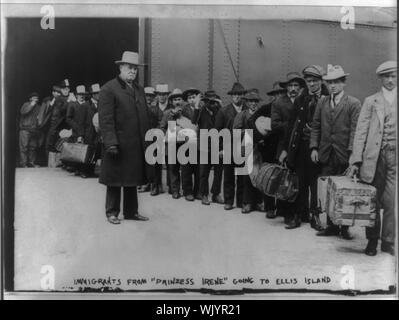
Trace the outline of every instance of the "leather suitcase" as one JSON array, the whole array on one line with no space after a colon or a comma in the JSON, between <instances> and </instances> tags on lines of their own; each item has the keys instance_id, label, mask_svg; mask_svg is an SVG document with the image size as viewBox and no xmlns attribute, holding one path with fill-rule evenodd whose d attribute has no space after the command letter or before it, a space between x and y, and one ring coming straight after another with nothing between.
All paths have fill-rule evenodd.
<instances>
[{"instance_id":1,"label":"leather suitcase","mask_svg":"<svg viewBox=\"0 0 399 320\"><path fill-rule=\"evenodd\" d=\"M78 143L71 143L65 142L62 147L60 160L69 162L78 163L89 163L92 161L93 157L93 151L92 147L86 144Z\"/></svg>"},{"instance_id":2,"label":"leather suitcase","mask_svg":"<svg viewBox=\"0 0 399 320\"><path fill-rule=\"evenodd\" d=\"M274 197L279 200L291 202L295 201L298 193L298 178L296 174L292 172L287 168L273 163L264 163L260 168L255 178L251 179L254 186L265 194L269 196Z\"/></svg>"},{"instance_id":3,"label":"leather suitcase","mask_svg":"<svg viewBox=\"0 0 399 320\"><path fill-rule=\"evenodd\" d=\"M372 227L375 225L376 213L376 188L367 184L356 182L345 176L331 176L328 178L327 189L326 212L335 225L356 226Z\"/></svg>"}]
</instances>

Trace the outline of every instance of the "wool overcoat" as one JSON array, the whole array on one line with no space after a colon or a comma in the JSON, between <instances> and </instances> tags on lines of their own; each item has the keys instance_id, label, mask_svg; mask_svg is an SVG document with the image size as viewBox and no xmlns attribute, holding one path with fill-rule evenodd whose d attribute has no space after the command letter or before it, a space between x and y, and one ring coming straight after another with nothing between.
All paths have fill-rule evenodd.
<instances>
[{"instance_id":1,"label":"wool overcoat","mask_svg":"<svg viewBox=\"0 0 399 320\"><path fill-rule=\"evenodd\" d=\"M119 154L114 156L104 151L99 182L108 186L113 186L130 187L143 185L153 180L153 168L145 161L145 151L147 147L151 142L145 142L145 136L147 132L151 127L149 108L147 107L144 89L134 81L131 88L119 76L104 85L100 91L98 111L99 117L99 127L102 137L105 150L111 146L118 146L119 150Z\"/></svg>"}]
</instances>

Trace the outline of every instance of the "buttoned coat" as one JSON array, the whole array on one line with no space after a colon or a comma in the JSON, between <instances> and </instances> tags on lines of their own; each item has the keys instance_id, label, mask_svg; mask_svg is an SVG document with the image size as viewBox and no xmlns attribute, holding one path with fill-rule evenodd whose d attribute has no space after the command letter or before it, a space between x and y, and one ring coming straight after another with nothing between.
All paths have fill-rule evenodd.
<instances>
[{"instance_id":1,"label":"buttoned coat","mask_svg":"<svg viewBox=\"0 0 399 320\"><path fill-rule=\"evenodd\" d=\"M289 167L294 167L296 162L299 146L302 140L307 141L307 145L309 145L311 128L314 114L318 101L321 97L329 95L327 88L322 84L321 95L319 99L315 96L309 95L307 90L304 90L302 94L294 101L294 108L287 126L284 144L284 148L287 152L287 163Z\"/></svg>"},{"instance_id":2,"label":"buttoned coat","mask_svg":"<svg viewBox=\"0 0 399 320\"><path fill-rule=\"evenodd\" d=\"M383 135L385 114L385 104L389 103L385 99L381 90L375 94L366 98L361 109L354 138L352 154L350 158L350 164L361 163L360 172L359 172L361 180L370 183L373 181L381 148ZM392 105L396 108L397 104L397 97Z\"/></svg>"},{"instance_id":3,"label":"buttoned coat","mask_svg":"<svg viewBox=\"0 0 399 320\"><path fill-rule=\"evenodd\" d=\"M153 180L153 168L145 160L145 151L150 142L145 141L146 132L150 129L150 117L149 110L146 104L144 89L134 82L130 88L119 76L104 85L100 91L98 110L99 116L99 126L101 133L105 150L111 146L118 146L120 152L116 157L105 152L102 162L99 182L108 186L125 186L129 187L143 185Z\"/></svg>"},{"instance_id":4,"label":"buttoned coat","mask_svg":"<svg viewBox=\"0 0 399 320\"><path fill-rule=\"evenodd\" d=\"M271 128L274 134L278 135L278 144L276 154L276 158L278 158L284 148L284 143L287 132L288 123L291 118L294 109L294 105L290 98L285 94L272 103L271 116Z\"/></svg>"},{"instance_id":5,"label":"buttoned coat","mask_svg":"<svg viewBox=\"0 0 399 320\"><path fill-rule=\"evenodd\" d=\"M355 132L358 118L361 107L361 103L358 99L344 93L339 103L332 109L330 105L331 95L322 97L318 102L313 119L310 140L310 149L317 149L319 154L319 161L323 164L328 163L329 157L332 150L336 153L339 163L344 165L348 164L349 159L352 149Z\"/></svg>"}]
</instances>

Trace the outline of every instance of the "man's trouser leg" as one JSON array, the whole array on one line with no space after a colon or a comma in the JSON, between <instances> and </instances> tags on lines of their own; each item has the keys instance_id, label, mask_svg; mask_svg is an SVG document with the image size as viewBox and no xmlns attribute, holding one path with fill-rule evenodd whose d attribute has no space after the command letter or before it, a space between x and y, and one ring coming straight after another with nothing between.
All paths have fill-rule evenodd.
<instances>
[{"instance_id":1,"label":"man's trouser leg","mask_svg":"<svg viewBox=\"0 0 399 320\"><path fill-rule=\"evenodd\" d=\"M237 175L236 178L236 201L237 207L241 208L243 203L244 182L242 175Z\"/></svg>"},{"instance_id":2,"label":"man's trouser leg","mask_svg":"<svg viewBox=\"0 0 399 320\"><path fill-rule=\"evenodd\" d=\"M218 196L221 192L221 186L223 175L223 165L221 164L214 164L213 167L213 179L212 183L211 192L212 196Z\"/></svg>"},{"instance_id":3,"label":"man's trouser leg","mask_svg":"<svg viewBox=\"0 0 399 320\"><path fill-rule=\"evenodd\" d=\"M20 130L19 135L19 139L20 159L20 164L22 167L26 167L28 163L28 148L30 135L29 131L25 130Z\"/></svg>"},{"instance_id":4,"label":"man's trouser leg","mask_svg":"<svg viewBox=\"0 0 399 320\"><path fill-rule=\"evenodd\" d=\"M120 210L121 187L119 187L107 186L106 195L106 216L108 217L113 216L118 217Z\"/></svg>"},{"instance_id":5,"label":"man's trouser leg","mask_svg":"<svg viewBox=\"0 0 399 320\"><path fill-rule=\"evenodd\" d=\"M168 170L170 179L170 183L171 189L173 193L180 192L180 166L177 162L176 164L169 164L168 166Z\"/></svg>"},{"instance_id":6,"label":"man's trouser leg","mask_svg":"<svg viewBox=\"0 0 399 320\"><path fill-rule=\"evenodd\" d=\"M201 164L199 165L200 177L200 195L203 196L208 196L209 194L209 177L211 166L211 164Z\"/></svg>"},{"instance_id":7,"label":"man's trouser leg","mask_svg":"<svg viewBox=\"0 0 399 320\"><path fill-rule=\"evenodd\" d=\"M234 205L235 189L235 178L234 171L235 165L233 164L223 164L223 170L224 178L223 182L224 196L225 204L227 204Z\"/></svg>"},{"instance_id":8,"label":"man's trouser leg","mask_svg":"<svg viewBox=\"0 0 399 320\"><path fill-rule=\"evenodd\" d=\"M307 143L304 141L300 141L297 155L295 159L295 166L294 170L297 175L298 179L298 193L297 197L295 201L295 212L302 221L308 221L309 209L309 189L307 175L309 174L306 169L307 169L307 161L306 157L308 156L307 147Z\"/></svg>"},{"instance_id":9,"label":"man's trouser leg","mask_svg":"<svg viewBox=\"0 0 399 320\"><path fill-rule=\"evenodd\" d=\"M182 183L183 195L185 196L189 195L193 195L193 177L194 173L193 169L194 169L193 165L189 163L182 165L181 166L181 175Z\"/></svg>"},{"instance_id":10,"label":"man's trouser leg","mask_svg":"<svg viewBox=\"0 0 399 320\"><path fill-rule=\"evenodd\" d=\"M396 186L396 153L395 148L391 148L387 146L380 151L380 155L377 164L374 180L372 184L376 187L377 193L377 205L376 210L377 210L375 227L371 228L366 228L366 235L368 239L378 239L380 234L381 225L381 221L379 213L380 209L383 209L382 226L382 233L381 238L383 242L394 243L396 236L395 224L396 220L395 206Z\"/></svg>"},{"instance_id":11,"label":"man's trouser leg","mask_svg":"<svg viewBox=\"0 0 399 320\"><path fill-rule=\"evenodd\" d=\"M125 218L128 218L133 216L137 214L138 212L138 204L137 187L123 187L123 214Z\"/></svg>"},{"instance_id":12,"label":"man's trouser leg","mask_svg":"<svg viewBox=\"0 0 399 320\"><path fill-rule=\"evenodd\" d=\"M243 183L243 193L242 204L245 205L250 205L253 207L258 203L260 199L259 194L259 190L257 189L253 186L250 178L249 175L244 175L243 177L242 175Z\"/></svg>"}]
</instances>

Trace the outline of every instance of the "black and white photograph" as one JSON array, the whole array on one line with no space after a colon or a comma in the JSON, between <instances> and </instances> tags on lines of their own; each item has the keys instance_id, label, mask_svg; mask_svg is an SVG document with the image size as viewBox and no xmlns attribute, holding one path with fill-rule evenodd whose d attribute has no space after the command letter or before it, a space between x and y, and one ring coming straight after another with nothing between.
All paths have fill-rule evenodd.
<instances>
[{"instance_id":1,"label":"black and white photograph","mask_svg":"<svg viewBox=\"0 0 399 320\"><path fill-rule=\"evenodd\" d=\"M232 1L128 1L82 0L74 2L1 1L2 257L4 299L20 299L100 297L143 299L210 299L214 298L255 299L397 299L397 219L397 1ZM164 306L156 314L173 314ZM239 305L227 312L240 313Z\"/></svg>"}]
</instances>

